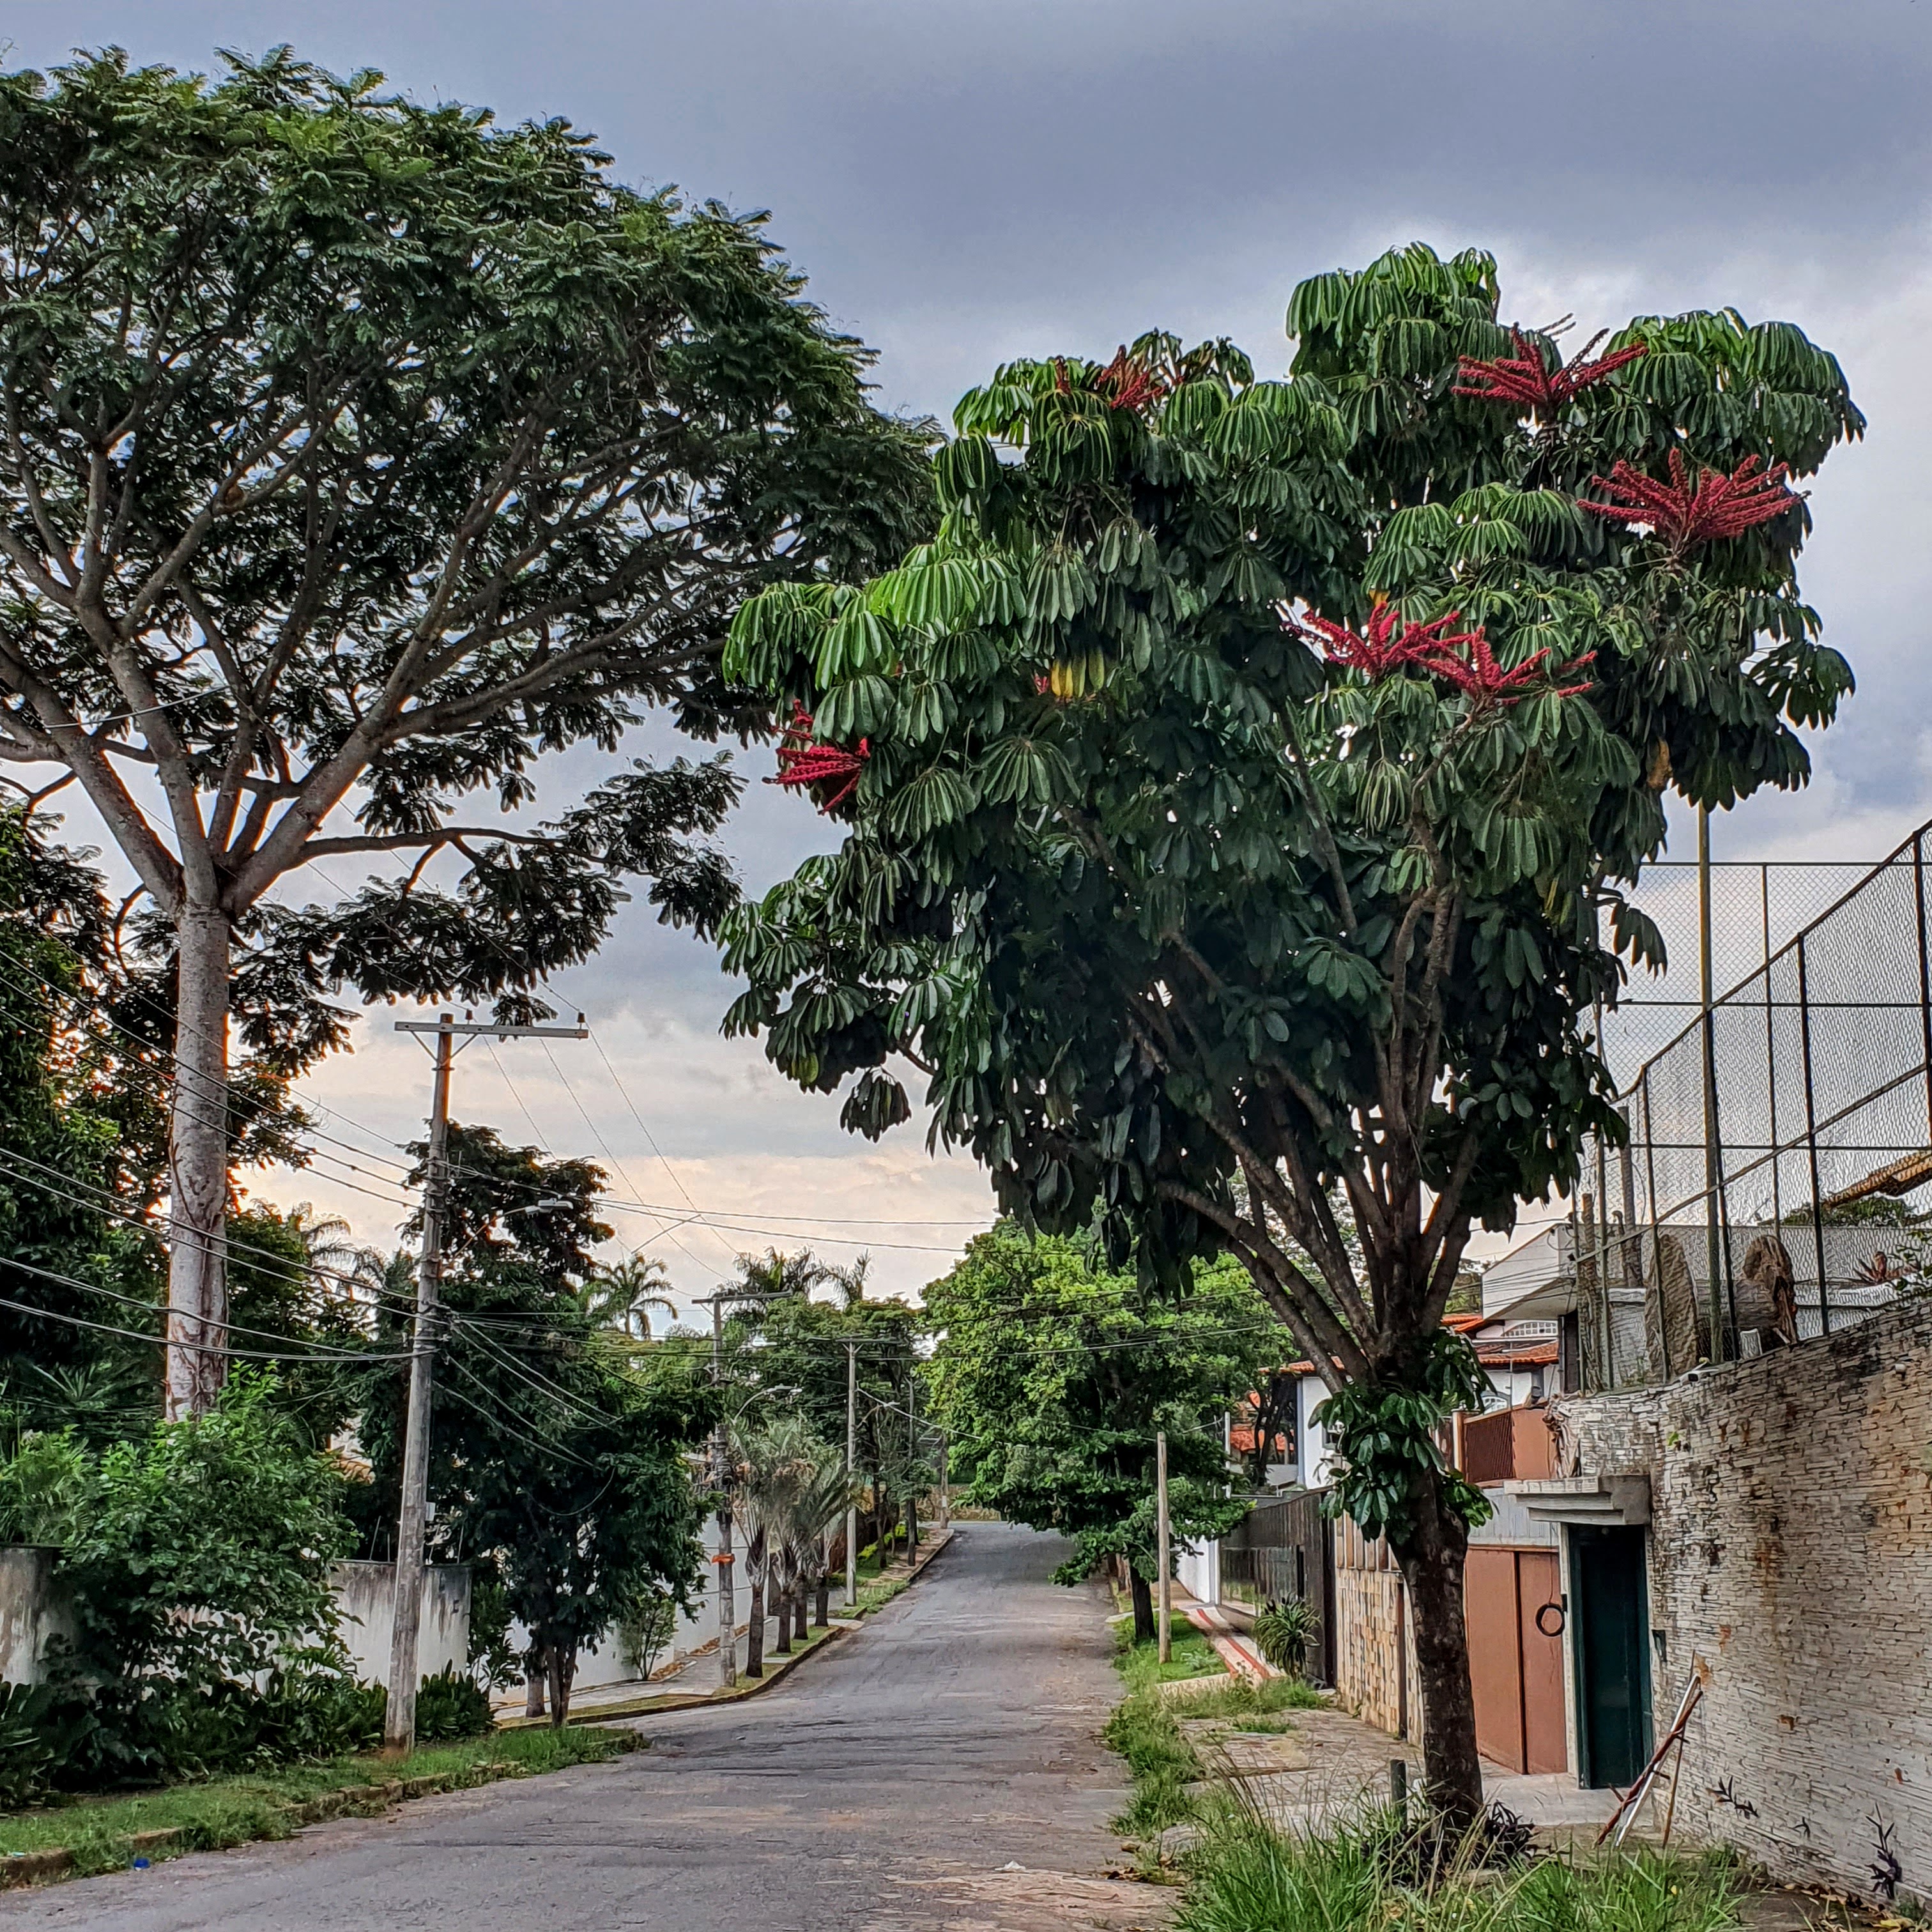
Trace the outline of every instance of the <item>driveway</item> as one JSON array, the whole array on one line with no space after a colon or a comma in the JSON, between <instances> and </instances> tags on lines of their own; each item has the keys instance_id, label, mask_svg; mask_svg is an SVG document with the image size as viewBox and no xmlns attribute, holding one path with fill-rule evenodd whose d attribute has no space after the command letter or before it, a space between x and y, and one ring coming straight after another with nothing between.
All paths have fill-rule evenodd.
<instances>
[{"instance_id":1,"label":"driveway","mask_svg":"<svg viewBox=\"0 0 1932 1932\"><path fill-rule=\"evenodd\" d=\"M413 1928L462 1928L462 1932L608 1932L636 1927L656 1932L1056 1932L1080 1926L1117 1932L1164 1923L1167 1894L1106 1875L1123 1856L1105 1821L1123 1801L1126 1780L1098 1733L1118 1689L1101 1596L1048 1583L1066 1544L1006 1524L968 1524L910 1591L761 1697L735 1706L638 1720L651 1748L614 1762L420 1801L384 1818L310 1827L295 1838L0 1898L0 1927L86 1928L87 1932L413 1932Z\"/></svg>"}]
</instances>

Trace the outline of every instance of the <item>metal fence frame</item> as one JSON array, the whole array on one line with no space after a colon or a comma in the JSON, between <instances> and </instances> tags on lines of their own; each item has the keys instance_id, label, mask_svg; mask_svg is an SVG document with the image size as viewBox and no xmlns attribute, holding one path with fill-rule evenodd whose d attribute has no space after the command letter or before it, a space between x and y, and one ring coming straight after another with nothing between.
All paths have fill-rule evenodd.
<instances>
[{"instance_id":1,"label":"metal fence frame","mask_svg":"<svg viewBox=\"0 0 1932 1932\"><path fill-rule=\"evenodd\" d=\"M1834 1330L1925 1281L1929 1262L1915 1250L1908 1210L1882 1224L1850 1214L1855 1203L1886 1195L1903 1199L1932 1184L1932 947L1928 946L1928 824L1774 951L1766 885L1763 963L1695 1015L1663 1048L1646 1059L1618 1098L1629 1138L1586 1144L1582 1200L1570 1231L1586 1381L1594 1387L1669 1378L1695 1364Z\"/></svg>"}]
</instances>

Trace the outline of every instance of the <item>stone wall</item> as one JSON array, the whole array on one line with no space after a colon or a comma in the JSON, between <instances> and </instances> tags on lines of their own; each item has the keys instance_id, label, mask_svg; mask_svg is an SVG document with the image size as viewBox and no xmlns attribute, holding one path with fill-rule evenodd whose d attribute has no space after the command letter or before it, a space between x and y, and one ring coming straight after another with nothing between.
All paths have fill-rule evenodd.
<instances>
[{"instance_id":1,"label":"stone wall","mask_svg":"<svg viewBox=\"0 0 1932 1932\"><path fill-rule=\"evenodd\" d=\"M1654 1709L1658 1735L1667 1729L1693 1667L1708 1670L1704 1700L1688 1731L1676 1816L1681 1827L1736 1844L1781 1879L1826 1882L1870 1895L1894 1857L1901 1893L1932 1898L1932 1300L1903 1301L1848 1329L1752 1360L1697 1371L1661 1388L1560 1400L1567 1474L1649 1476L1653 1514L1648 1574Z\"/></svg>"}]
</instances>

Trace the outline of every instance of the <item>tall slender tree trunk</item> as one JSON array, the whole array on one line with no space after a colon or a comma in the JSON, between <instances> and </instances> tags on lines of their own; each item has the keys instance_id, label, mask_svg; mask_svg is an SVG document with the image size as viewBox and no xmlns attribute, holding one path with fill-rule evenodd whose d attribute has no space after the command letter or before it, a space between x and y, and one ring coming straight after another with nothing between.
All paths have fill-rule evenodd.
<instances>
[{"instance_id":1,"label":"tall slender tree trunk","mask_svg":"<svg viewBox=\"0 0 1932 1932\"><path fill-rule=\"evenodd\" d=\"M1158 1634L1154 1612L1151 1588L1148 1581L1136 1570L1130 1570L1130 1586L1135 1642L1138 1643L1154 1640Z\"/></svg>"},{"instance_id":2,"label":"tall slender tree trunk","mask_svg":"<svg viewBox=\"0 0 1932 1932\"><path fill-rule=\"evenodd\" d=\"M1464 1598L1464 1572L1468 1543L1467 1526L1445 1506L1439 1481L1432 1475L1413 1493L1410 1529L1401 1543L1390 1542L1409 1592L1418 1684L1422 1706L1424 1777L1428 1801L1453 1831L1467 1829L1484 1810L1480 1760L1477 1750Z\"/></svg>"},{"instance_id":3,"label":"tall slender tree trunk","mask_svg":"<svg viewBox=\"0 0 1932 1932\"><path fill-rule=\"evenodd\" d=\"M575 1664L574 1646L554 1643L548 1650L551 1727L562 1728L567 1721Z\"/></svg>"},{"instance_id":4,"label":"tall slender tree trunk","mask_svg":"<svg viewBox=\"0 0 1932 1932\"><path fill-rule=\"evenodd\" d=\"M533 1658L526 1667L525 1716L532 1718L543 1716L545 1713L546 1702L544 1688L548 1667L547 1657L541 1652Z\"/></svg>"},{"instance_id":5,"label":"tall slender tree trunk","mask_svg":"<svg viewBox=\"0 0 1932 1932\"><path fill-rule=\"evenodd\" d=\"M761 1526L754 1530L748 1546L746 1559L750 1594L745 1675L750 1678L762 1678L764 1646L765 1588L767 1562L767 1542L765 1528Z\"/></svg>"},{"instance_id":6,"label":"tall slender tree trunk","mask_svg":"<svg viewBox=\"0 0 1932 1932\"><path fill-rule=\"evenodd\" d=\"M231 927L227 915L214 908L189 906L178 916L177 1031L169 1160L170 1250L164 1412L169 1420L206 1412L217 1399L226 1376L226 1216L228 1203L228 1025Z\"/></svg>"},{"instance_id":7,"label":"tall slender tree trunk","mask_svg":"<svg viewBox=\"0 0 1932 1932\"><path fill-rule=\"evenodd\" d=\"M832 1564L830 1540L821 1535L815 1592L814 1624L818 1628L828 1628Z\"/></svg>"},{"instance_id":8,"label":"tall slender tree trunk","mask_svg":"<svg viewBox=\"0 0 1932 1932\"><path fill-rule=\"evenodd\" d=\"M793 1594L795 1640L802 1644L807 1640L808 1632L808 1579L804 1562L795 1560L794 1566L794 1587Z\"/></svg>"},{"instance_id":9,"label":"tall slender tree trunk","mask_svg":"<svg viewBox=\"0 0 1932 1932\"><path fill-rule=\"evenodd\" d=\"M776 1638L774 1646L774 1654L789 1654L790 1652L790 1568L782 1546L774 1550L771 1560L776 1586Z\"/></svg>"}]
</instances>

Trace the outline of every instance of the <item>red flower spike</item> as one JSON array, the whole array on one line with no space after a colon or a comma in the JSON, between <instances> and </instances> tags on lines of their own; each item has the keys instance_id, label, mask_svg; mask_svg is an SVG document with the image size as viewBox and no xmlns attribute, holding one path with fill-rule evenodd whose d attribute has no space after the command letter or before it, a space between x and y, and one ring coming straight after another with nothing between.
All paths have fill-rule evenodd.
<instances>
[{"instance_id":1,"label":"red flower spike","mask_svg":"<svg viewBox=\"0 0 1932 1932\"><path fill-rule=\"evenodd\" d=\"M1372 682L1406 668L1432 669L1434 654L1468 641L1466 636L1450 631L1460 617L1455 610L1424 626L1406 623L1395 605L1384 600L1372 608L1364 634L1356 634L1312 612L1300 620L1286 620L1291 626L1326 644L1329 662L1363 671Z\"/></svg>"},{"instance_id":2,"label":"red flower spike","mask_svg":"<svg viewBox=\"0 0 1932 1932\"><path fill-rule=\"evenodd\" d=\"M820 811L829 813L851 796L869 755L868 740L862 739L855 752L812 740L813 718L795 701L793 716L782 736L776 754L779 772L770 782L783 788L806 789L829 782L837 788L818 802Z\"/></svg>"},{"instance_id":3,"label":"red flower spike","mask_svg":"<svg viewBox=\"0 0 1932 1932\"><path fill-rule=\"evenodd\" d=\"M1521 330L1510 331L1519 352L1516 357L1486 361L1468 357L1459 357L1458 373L1462 380L1452 387L1452 393L1480 400L1505 403L1539 413L1549 413L1574 398L1578 393L1647 352L1647 345L1640 342L1591 361L1588 352L1604 336L1594 337L1580 357L1552 371L1546 368L1540 349Z\"/></svg>"},{"instance_id":4,"label":"red flower spike","mask_svg":"<svg viewBox=\"0 0 1932 1932\"><path fill-rule=\"evenodd\" d=\"M1131 357L1125 344L1122 344L1112 362L1096 373L1096 387L1114 409L1139 410L1160 400L1168 393L1168 383L1145 364Z\"/></svg>"},{"instance_id":5,"label":"red flower spike","mask_svg":"<svg viewBox=\"0 0 1932 1932\"><path fill-rule=\"evenodd\" d=\"M1538 674L1550 654L1549 647L1542 648L1515 668L1505 670L1496 660L1480 626L1474 631L1450 641L1464 650L1441 650L1432 656L1426 668L1463 692L1478 708L1493 705L1505 708L1537 694ZM1591 688L1590 679L1568 685L1546 687L1559 698L1580 694ZM1593 662L1595 653L1589 652L1568 662L1564 671L1576 671Z\"/></svg>"},{"instance_id":6,"label":"red flower spike","mask_svg":"<svg viewBox=\"0 0 1932 1932\"><path fill-rule=\"evenodd\" d=\"M1682 452L1673 448L1668 454L1671 480L1667 484L1619 460L1609 477L1592 476L1592 484L1619 500L1606 503L1579 499L1579 508L1615 521L1650 526L1680 550L1693 544L1732 538L1780 514L1800 499L1784 485L1789 466L1780 461L1760 474L1760 458L1749 456L1730 475L1703 467L1694 486L1689 482Z\"/></svg>"}]
</instances>

